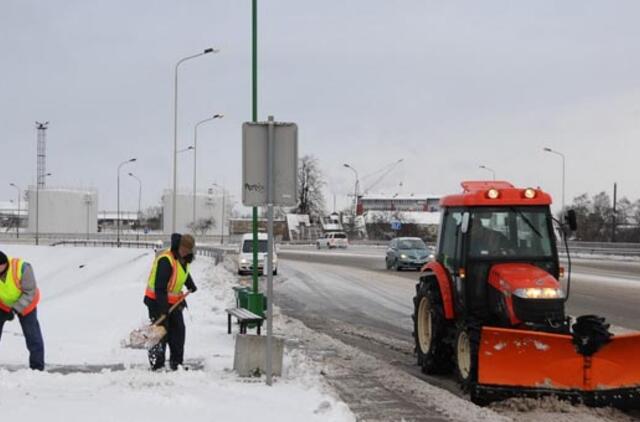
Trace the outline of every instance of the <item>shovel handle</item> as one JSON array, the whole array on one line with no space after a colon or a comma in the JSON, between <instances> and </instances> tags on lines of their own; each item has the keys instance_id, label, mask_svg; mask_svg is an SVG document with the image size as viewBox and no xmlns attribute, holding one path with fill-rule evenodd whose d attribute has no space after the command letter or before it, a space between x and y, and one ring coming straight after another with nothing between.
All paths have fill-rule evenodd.
<instances>
[{"instance_id":1,"label":"shovel handle","mask_svg":"<svg viewBox=\"0 0 640 422\"><path fill-rule=\"evenodd\" d=\"M182 303L191 292L187 291L177 302L170 307L167 313L168 314L164 314L153 323L152 326L157 326L161 324L167 317L167 315L173 311L180 303Z\"/></svg>"}]
</instances>

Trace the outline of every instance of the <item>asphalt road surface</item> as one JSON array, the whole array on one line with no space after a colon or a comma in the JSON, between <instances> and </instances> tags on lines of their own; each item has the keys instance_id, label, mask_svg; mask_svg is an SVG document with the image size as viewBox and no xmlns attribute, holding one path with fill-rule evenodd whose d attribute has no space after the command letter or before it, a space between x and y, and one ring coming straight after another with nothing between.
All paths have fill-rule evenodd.
<instances>
[{"instance_id":1,"label":"asphalt road surface","mask_svg":"<svg viewBox=\"0 0 640 422\"><path fill-rule=\"evenodd\" d=\"M321 293L325 306L335 306L345 300L342 296L347 295L351 306L339 313L346 317L362 319L365 311L366 318L377 317L370 312L375 309L384 322L410 330L407 321L413 309L411 300L418 275L416 271L404 271L398 272L386 270L384 262L385 248L354 248L330 251L299 247L294 249L280 249L279 258L294 271L301 271L305 278L317 279L314 285ZM607 321L617 326L640 331L640 261L621 261L580 257L573 259L571 278L570 298L567 303L567 310L570 315L594 314L606 317ZM360 290L365 291L375 289L381 297L361 297ZM326 274L334 283L321 289ZM304 300L310 307L314 300L312 296ZM335 283L338 278L341 282Z\"/></svg>"}]
</instances>

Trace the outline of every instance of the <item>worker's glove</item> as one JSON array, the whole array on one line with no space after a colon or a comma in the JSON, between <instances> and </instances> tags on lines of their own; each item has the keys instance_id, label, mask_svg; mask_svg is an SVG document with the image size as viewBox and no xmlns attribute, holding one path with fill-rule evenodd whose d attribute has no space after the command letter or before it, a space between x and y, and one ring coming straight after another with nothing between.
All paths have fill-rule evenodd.
<instances>
[{"instance_id":1,"label":"worker's glove","mask_svg":"<svg viewBox=\"0 0 640 422\"><path fill-rule=\"evenodd\" d=\"M10 312L0 311L0 320L5 321L10 321L14 319L15 315L13 310L8 311Z\"/></svg>"},{"instance_id":2,"label":"worker's glove","mask_svg":"<svg viewBox=\"0 0 640 422\"><path fill-rule=\"evenodd\" d=\"M197 286L193 285L192 287L188 289L190 293L195 293L197 290Z\"/></svg>"}]
</instances>

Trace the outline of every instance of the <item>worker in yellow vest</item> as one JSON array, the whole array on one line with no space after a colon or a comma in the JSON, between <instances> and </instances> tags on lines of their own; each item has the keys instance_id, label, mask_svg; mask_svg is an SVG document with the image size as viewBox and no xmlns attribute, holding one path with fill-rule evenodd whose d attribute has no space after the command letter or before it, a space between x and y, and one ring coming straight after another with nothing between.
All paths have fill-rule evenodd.
<instances>
[{"instance_id":1,"label":"worker in yellow vest","mask_svg":"<svg viewBox=\"0 0 640 422\"><path fill-rule=\"evenodd\" d=\"M194 258L195 241L192 235L186 234L173 234L171 238L171 248L158 253L154 261L145 292L144 303L148 307L149 317L152 322L167 314L170 307L181 299L183 295L183 287L194 293L197 289L189 273L190 264ZM167 330L167 336L159 343L149 350L149 361L153 370L163 368L165 364L166 345L169 344L170 356L169 362L171 370L175 370L183 365L185 334L186 333L182 311L186 305L184 301L164 319L164 325Z\"/></svg>"},{"instance_id":2,"label":"worker in yellow vest","mask_svg":"<svg viewBox=\"0 0 640 422\"><path fill-rule=\"evenodd\" d=\"M44 370L44 344L39 323L37 317L37 308L40 298L40 294L31 265L20 258L8 256L0 250L0 339L5 322L12 321L17 314L29 353L29 365L32 370Z\"/></svg>"}]
</instances>

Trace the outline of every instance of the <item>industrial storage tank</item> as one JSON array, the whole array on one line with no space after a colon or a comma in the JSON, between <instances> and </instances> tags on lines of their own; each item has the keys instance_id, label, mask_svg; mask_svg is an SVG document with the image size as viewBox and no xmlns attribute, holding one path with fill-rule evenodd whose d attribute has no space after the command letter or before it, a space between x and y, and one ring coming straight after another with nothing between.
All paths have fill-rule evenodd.
<instances>
[{"instance_id":1,"label":"industrial storage tank","mask_svg":"<svg viewBox=\"0 0 640 422\"><path fill-rule=\"evenodd\" d=\"M207 228L203 230L196 230L197 234L215 235L228 234L228 220L233 207L228 192L225 191L224 200L222 192L209 190L208 192L197 192L196 197L196 221L198 222L204 219L212 219L213 223ZM178 191L176 197L176 232L193 232L192 228L193 216L193 197L192 192L184 192ZM165 190L162 198L163 210L163 228L165 233L170 233L172 228L172 190ZM224 220L224 228L220 225Z\"/></svg>"},{"instance_id":2,"label":"industrial storage tank","mask_svg":"<svg viewBox=\"0 0 640 422\"><path fill-rule=\"evenodd\" d=\"M46 187L38 189L34 186L30 186L27 193L29 198L28 221L28 231L32 233L38 232L42 234L48 233L71 234L92 234L97 232L98 196L96 189L61 188Z\"/></svg>"}]
</instances>

